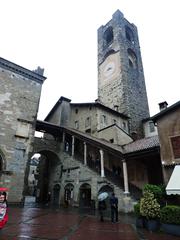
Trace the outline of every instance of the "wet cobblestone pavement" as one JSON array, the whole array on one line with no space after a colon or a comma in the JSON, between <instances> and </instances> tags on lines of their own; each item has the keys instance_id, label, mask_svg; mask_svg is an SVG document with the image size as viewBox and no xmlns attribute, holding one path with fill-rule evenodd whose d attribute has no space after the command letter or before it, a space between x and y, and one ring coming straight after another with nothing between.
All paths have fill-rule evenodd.
<instances>
[{"instance_id":1,"label":"wet cobblestone pavement","mask_svg":"<svg viewBox=\"0 0 180 240\"><path fill-rule=\"evenodd\" d=\"M143 229L136 229L135 224L135 219L128 215L120 215L119 218L120 219L119 223L113 224L111 223L109 218L106 218L104 222L100 222L97 216L95 216L83 213L79 213L77 209L60 209L38 208L34 208L24 207L26 208L10 207L9 210L9 220L7 224L4 229L0 230L0 240L46 240L176 240L180 239L179 237L163 234L165 233L152 233L147 231Z\"/></svg>"}]
</instances>

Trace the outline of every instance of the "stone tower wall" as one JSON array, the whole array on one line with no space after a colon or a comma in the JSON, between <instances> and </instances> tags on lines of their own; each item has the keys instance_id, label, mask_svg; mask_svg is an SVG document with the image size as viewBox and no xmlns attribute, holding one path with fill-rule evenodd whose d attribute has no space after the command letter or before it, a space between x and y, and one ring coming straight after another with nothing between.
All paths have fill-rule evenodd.
<instances>
[{"instance_id":1,"label":"stone tower wall","mask_svg":"<svg viewBox=\"0 0 180 240\"><path fill-rule=\"evenodd\" d=\"M99 74L98 83L98 97L101 102L110 108L114 108L114 106L118 106L118 111L127 114L131 118L130 125L131 132L135 131L140 135L142 135L142 128L141 123L142 119L149 117L149 110L144 76L141 56L137 29L135 25L128 22L124 17L122 13L119 10L114 13L112 18L105 26L101 26L98 30L98 76ZM111 58L115 60L117 65L117 72L112 79L109 80L104 83L102 78L101 71L101 67L107 58ZM111 26L113 30L113 40L108 44L106 44L104 34ZM136 65L135 67L130 67L129 56L132 57ZM127 38L127 31L128 29L131 35L132 33L131 40Z\"/></svg>"}]
</instances>

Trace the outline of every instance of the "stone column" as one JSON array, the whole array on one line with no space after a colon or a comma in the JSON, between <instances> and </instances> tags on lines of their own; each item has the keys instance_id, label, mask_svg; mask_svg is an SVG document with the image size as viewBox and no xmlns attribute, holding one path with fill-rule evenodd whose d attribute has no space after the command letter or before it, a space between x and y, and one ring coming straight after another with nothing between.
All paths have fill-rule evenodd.
<instances>
[{"instance_id":1,"label":"stone column","mask_svg":"<svg viewBox=\"0 0 180 240\"><path fill-rule=\"evenodd\" d=\"M124 193L126 194L129 194L128 177L127 168L127 164L125 160L125 159L122 160L123 166L123 171L124 185L124 191L125 189Z\"/></svg>"},{"instance_id":2,"label":"stone column","mask_svg":"<svg viewBox=\"0 0 180 240\"><path fill-rule=\"evenodd\" d=\"M84 144L84 165L87 165L87 145L85 141Z\"/></svg>"},{"instance_id":3,"label":"stone column","mask_svg":"<svg viewBox=\"0 0 180 240\"><path fill-rule=\"evenodd\" d=\"M75 138L76 137L72 136L72 158L74 155L74 146Z\"/></svg>"},{"instance_id":4,"label":"stone column","mask_svg":"<svg viewBox=\"0 0 180 240\"><path fill-rule=\"evenodd\" d=\"M101 172L101 177L105 177L104 170L104 152L101 148L99 151L100 151L100 158Z\"/></svg>"}]
</instances>

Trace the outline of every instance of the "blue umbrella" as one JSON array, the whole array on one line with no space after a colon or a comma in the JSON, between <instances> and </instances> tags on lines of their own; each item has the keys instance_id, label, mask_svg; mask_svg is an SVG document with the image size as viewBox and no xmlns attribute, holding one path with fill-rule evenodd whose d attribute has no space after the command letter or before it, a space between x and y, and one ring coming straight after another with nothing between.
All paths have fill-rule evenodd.
<instances>
[{"instance_id":1,"label":"blue umbrella","mask_svg":"<svg viewBox=\"0 0 180 240\"><path fill-rule=\"evenodd\" d=\"M107 192L103 192L98 195L98 200L101 201L105 200L109 195Z\"/></svg>"}]
</instances>

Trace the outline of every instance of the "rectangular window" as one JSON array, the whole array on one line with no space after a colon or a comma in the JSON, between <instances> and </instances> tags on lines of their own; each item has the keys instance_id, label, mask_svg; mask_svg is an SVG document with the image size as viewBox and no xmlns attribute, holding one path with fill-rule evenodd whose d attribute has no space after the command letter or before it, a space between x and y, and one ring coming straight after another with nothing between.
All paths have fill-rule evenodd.
<instances>
[{"instance_id":1,"label":"rectangular window","mask_svg":"<svg viewBox=\"0 0 180 240\"><path fill-rule=\"evenodd\" d=\"M87 117L85 122L85 126L86 128L90 126L91 125L91 121L90 117Z\"/></svg>"},{"instance_id":2,"label":"rectangular window","mask_svg":"<svg viewBox=\"0 0 180 240\"><path fill-rule=\"evenodd\" d=\"M174 159L180 159L180 136L174 136L176 137L172 137L170 138L171 142L172 149L174 157Z\"/></svg>"},{"instance_id":3,"label":"rectangular window","mask_svg":"<svg viewBox=\"0 0 180 240\"><path fill-rule=\"evenodd\" d=\"M151 133L155 131L154 123L151 121L149 123L149 129Z\"/></svg>"},{"instance_id":4,"label":"rectangular window","mask_svg":"<svg viewBox=\"0 0 180 240\"><path fill-rule=\"evenodd\" d=\"M114 110L116 111L120 110L119 109L118 105L114 105Z\"/></svg>"},{"instance_id":5,"label":"rectangular window","mask_svg":"<svg viewBox=\"0 0 180 240\"><path fill-rule=\"evenodd\" d=\"M127 127L126 122L123 122L122 125L123 130L126 130Z\"/></svg>"},{"instance_id":6,"label":"rectangular window","mask_svg":"<svg viewBox=\"0 0 180 240\"><path fill-rule=\"evenodd\" d=\"M101 115L101 122L103 126L106 126L107 124L107 119L105 115Z\"/></svg>"}]
</instances>

